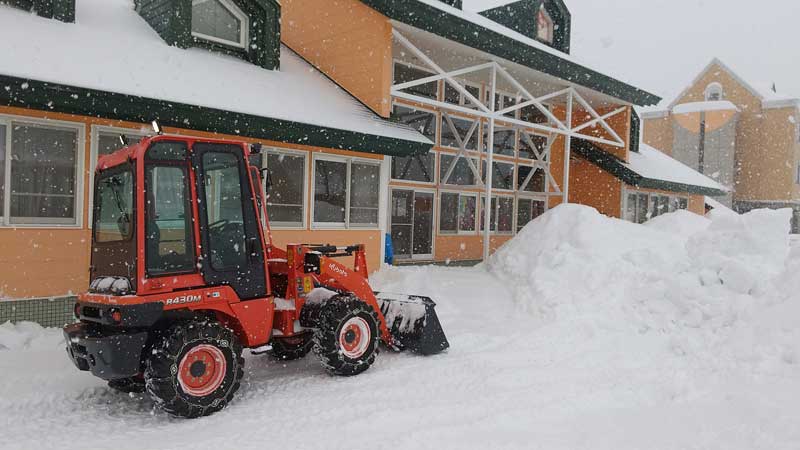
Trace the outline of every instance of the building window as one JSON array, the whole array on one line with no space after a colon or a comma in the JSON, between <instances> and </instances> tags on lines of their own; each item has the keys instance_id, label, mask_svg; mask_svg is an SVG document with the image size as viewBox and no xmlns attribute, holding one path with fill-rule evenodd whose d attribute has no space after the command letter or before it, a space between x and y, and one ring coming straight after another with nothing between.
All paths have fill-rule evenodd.
<instances>
[{"instance_id":1,"label":"building window","mask_svg":"<svg viewBox=\"0 0 800 450\"><path fill-rule=\"evenodd\" d=\"M517 201L517 232L521 231L526 225L546 212L546 201L538 199L519 198Z\"/></svg>"},{"instance_id":2,"label":"building window","mask_svg":"<svg viewBox=\"0 0 800 450\"><path fill-rule=\"evenodd\" d=\"M470 108L475 108L479 107L458 90L448 83L444 83L444 101L448 103L463 106ZM480 101L481 95L481 89L480 85L475 85L464 82L460 82L461 86L477 100Z\"/></svg>"},{"instance_id":3,"label":"building window","mask_svg":"<svg viewBox=\"0 0 800 450\"><path fill-rule=\"evenodd\" d=\"M435 153L431 152L405 157L392 157L392 178L396 180L421 182L423 183L435 183Z\"/></svg>"},{"instance_id":4,"label":"building window","mask_svg":"<svg viewBox=\"0 0 800 450\"><path fill-rule=\"evenodd\" d=\"M494 154L496 155L515 156L515 147L516 133L513 129L501 127L496 125L495 127L493 144ZM488 147L488 123L484 127L484 136L483 151L485 152Z\"/></svg>"},{"instance_id":5,"label":"building window","mask_svg":"<svg viewBox=\"0 0 800 450\"><path fill-rule=\"evenodd\" d=\"M246 48L248 37L248 16L230 0L192 0L192 35L200 39L241 48Z\"/></svg>"},{"instance_id":6,"label":"building window","mask_svg":"<svg viewBox=\"0 0 800 450\"><path fill-rule=\"evenodd\" d=\"M502 196L493 196L491 200L490 223L490 231L502 234L513 234L514 198ZM485 224L483 210L485 206L485 197L481 197L481 212L480 217L481 227L481 231L485 231Z\"/></svg>"},{"instance_id":7,"label":"building window","mask_svg":"<svg viewBox=\"0 0 800 450\"><path fill-rule=\"evenodd\" d=\"M124 147L134 145L140 142L145 137L141 134L136 132L128 132L120 130L119 132L107 131L98 131L95 138L97 143L97 157L113 153L118 150Z\"/></svg>"},{"instance_id":8,"label":"building window","mask_svg":"<svg viewBox=\"0 0 800 450\"><path fill-rule=\"evenodd\" d=\"M5 222L9 224L32 225L76 225L78 221L79 196L75 193L80 192L78 175L81 158L79 148L80 132L77 128L35 123L12 122L0 125L0 164L2 168L0 198L0 217L6 218Z\"/></svg>"},{"instance_id":9,"label":"building window","mask_svg":"<svg viewBox=\"0 0 800 450\"><path fill-rule=\"evenodd\" d=\"M624 195L623 219L640 224L658 216L681 209L688 209L688 197L674 196L633 191L627 190Z\"/></svg>"},{"instance_id":10,"label":"building window","mask_svg":"<svg viewBox=\"0 0 800 450\"><path fill-rule=\"evenodd\" d=\"M518 168L517 189L521 192L527 192L542 193L546 191L546 178L545 169L538 167L526 166L520 165Z\"/></svg>"},{"instance_id":11,"label":"building window","mask_svg":"<svg viewBox=\"0 0 800 450\"><path fill-rule=\"evenodd\" d=\"M306 176L307 170L305 153L283 151L275 149L267 149L266 165L269 170L272 184L268 193L267 206L267 212L271 224L278 227L305 227L305 221Z\"/></svg>"},{"instance_id":12,"label":"building window","mask_svg":"<svg viewBox=\"0 0 800 450\"><path fill-rule=\"evenodd\" d=\"M493 161L492 186L495 189L510 190L514 190L514 164L501 162L497 161ZM486 168L486 161L482 161L483 175L483 181L485 181L487 171Z\"/></svg>"},{"instance_id":13,"label":"building window","mask_svg":"<svg viewBox=\"0 0 800 450\"><path fill-rule=\"evenodd\" d=\"M472 151L477 151L480 123L478 120L465 119L445 113L444 111L442 121L441 146L457 149L463 148Z\"/></svg>"},{"instance_id":14,"label":"building window","mask_svg":"<svg viewBox=\"0 0 800 450\"><path fill-rule=\"evenodd\" d=\"M314 195L313 214L314 224L318 226L326 226L350 228L369 227L378 227L378 221L380 186L380 163L370 162L348 158L318 157L314 162Z\"/></svg>"},{"instance_id":15,"label":"building window","mask_svg":"<svg viewBox=\"0 0 800 450\"><path fill-rule=\"evenodd\" d=\"M440 184L447 185L472 186L477 185L477 181L480 179L477 173L478 160L474 158L468 159L464 157L442 153L440 156Z\"/></svg>"},{"instance_id":16,"label":"building window","mask_svg":"<svg viewBox=\"0 0 800 450\"><path fill-rule=\"evenodd\" d=\"M721 101L724 97L724 93L723 88L721 84L717 82L712 82L706 87L705 92L705 101Z\"/></svg>"},{"instance_id":17,"label":"building window","mask_svg":"<svg viewBox=\"0 0 800 450\"><path fill-rule=\"evenodd\" d=\"M474 232L476 228L477 198L477 194L458 193L442 192L440 199L440 209L439 230L441 234L448 234L467 233Z\"/></svg>"},{"instance_id":18,"label":"building window","mask_svg":"<svg viewBox=\"0 0 800 450\"><path fill-rule=\"evenodd\" d=\"M437 116L436 113L424 110L415 109L408 107L395 104L393 109L392 118L411 127L432 141L436 143Z\"/></svg>"},{"instance_id":19,"label":"building window","mask_svg":"<svg viewBox=\"0 0 800 450\"><path fill-rule=\"evenodd\" d=\"M546 160L546 153L548 141L547 137L538 135L523 131L519 132L519 157L523 158L539 160Z\"/></svg>"},{"instance_id":20,"label":"building window","mask_svg":"<svg viewBox=\"0 0 800 450\"><path fill-rule=\"evenodd\" d=\"M543 3L542 3L537 15L537 38L545 43L552 44L554 40L554 23L552 18L545 8Z\"/></svg>"},{"instance_id":21,"label":"building window","mask_svg":"<svg viewBox=\"0 0 800 450\"><path fill-rule=\"evenodd\" d=\"M395 62L394 67L394 85L420 80L434 75L434 73L423 69L418 68L399 62ZM437 99L439 83L438 80L410 87L402 90L403 92L417 96L433 99Z\"/></svg>"}]
</instances>

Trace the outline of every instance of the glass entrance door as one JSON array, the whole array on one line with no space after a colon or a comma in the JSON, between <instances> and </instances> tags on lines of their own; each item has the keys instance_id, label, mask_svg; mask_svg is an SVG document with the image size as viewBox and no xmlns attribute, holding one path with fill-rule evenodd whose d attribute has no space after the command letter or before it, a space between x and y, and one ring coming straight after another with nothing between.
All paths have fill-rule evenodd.
<instances>
[{"instance_id":1,"label":"glass entrance door","mask_svg":"<svg viewBox=\"0 0 800 450\"><path fill-rule=\"evenodd\" d=\"M391 233L395 257L401 259L433 259L433 226L434 194L430 192L425 192L403 189L393 189L391 205Z\"/></svg>"}]
</instances>

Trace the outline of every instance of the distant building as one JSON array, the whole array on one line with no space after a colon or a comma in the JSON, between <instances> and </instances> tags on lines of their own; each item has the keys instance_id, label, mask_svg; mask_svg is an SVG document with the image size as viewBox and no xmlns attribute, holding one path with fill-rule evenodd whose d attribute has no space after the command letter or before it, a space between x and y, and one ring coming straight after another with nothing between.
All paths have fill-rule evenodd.
<instances>
[{"instance_id":1,"label":"distant building","mask_svg":"<svg viewBox=\"0 0 800 450\"><path fill-rule=\"evenodd\" d=\"M800 100L779 95L773 86L757 87L744 80L718 59L714 59L666 109L644 112L644 141L729 188L731 193L716 198L721 203L741 213L758 208L790 208L794 210L793 232L800 232Z\"/></svg>"}]
</instances>

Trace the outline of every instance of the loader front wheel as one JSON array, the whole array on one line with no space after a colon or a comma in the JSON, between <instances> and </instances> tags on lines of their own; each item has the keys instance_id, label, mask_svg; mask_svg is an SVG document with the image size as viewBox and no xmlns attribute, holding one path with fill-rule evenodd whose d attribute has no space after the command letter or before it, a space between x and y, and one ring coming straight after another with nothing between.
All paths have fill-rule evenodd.
<instances>
[{"instance_id":1,"label":"loader front wheel","mask_svg":"<svg viewBox=\"0 0 800 450\"><path fill-rule=\"evenodd\" d=\"M314 335L314 351L328 371L333 374L343 376L351 376L359 374L367 370L374 362L378 352L379 334L377 311L368 304L351 295L338 295L329 299L322 308Z\"/></svg>"},{"instance_id":2,"label":"loader front wheel","mask_svg":"<svg viewBox=\"0 0 800 450\"><path fill-rule=\"evenodd\" d=\"M224 408L232 399L239 387L243 372L244 360L241 355L242 347L233 331L215 322L200 321L179 322L168 329L154 347L147 361L144 375L147 392L161 408L172 415L189 418L207 416Z\"/></svg>"}]
</instances>

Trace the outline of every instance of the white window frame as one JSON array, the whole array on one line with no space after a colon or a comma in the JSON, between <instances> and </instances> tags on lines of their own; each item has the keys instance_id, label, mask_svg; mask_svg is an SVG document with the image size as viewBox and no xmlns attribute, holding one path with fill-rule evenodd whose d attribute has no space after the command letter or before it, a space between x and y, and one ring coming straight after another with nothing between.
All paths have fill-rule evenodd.
<instances>
[{"instance_id":1,"label":"white window frame","mask_svg":"<svg viewBox=\"0 0 800 450\"><path fill-rule=\"evenodd\" d=\"M653 212L651 208L652 197L667 197L669 200L667 208L667 211L658 215L661 215L679 210L677 208L671 212L669 209L671 205L681 199L686 200L687 208L688 211L690 200L690 196L685 195L657 193L634 189L625 187L622 191L621 208L621 219L628 221L625 217L627 209L629 195L634 194L636 195L637 203L635 206L638 210L638 197L643 194L647 196L647 205L646 222L658 216L652 216ZM634 216L634 221L631 223L637 223ZM635 216L637 211L636 210L634 214Z\"/></svg>"},{"instance_id":2,"label":"white window frame","mask_svg":"<svg viewBox=\"0 0 800 450\"><path fill-rule=\"evenodd\" d=\"M388 193L389 202L391 201L394 191L411 191L415 197L417 193L428 194L432 194L433 198L433 206L434 214L432 218L432 224L430 232L431 236L431 254L413 254L413 229L412 232L412 256L409 260L420 260L424 261L432 259L436 253L436 239L438 227L438 216L435 212L439 211L439 202L440 198L435 188L424 188L404 186L387 186L386 190ZM381 235L390 234L392 229L392 209L390 202L383 215L386 219L386 230ZM415 225L413 222L414 219L412 211L412 230ZM381 245L385 245L384 241ZM382 186L382 193L384 188Z\"/></svg>"},{"instance_id":3,"label":"white window frame","mask_svg":"<svg viewBox=\"0 0 800 450\"><path fill-rule=\"evenodd\" d=\"M512 236L516 234L515 226L517 209L516 196L505 193L500 193L496 194L492 193L491 199L496 201L497 208L493 213L497 227L496 231L490 229L490 234L502 236ZM501 198L512 199L512 206L511 231L499 231L499 203ZM480 225L481 220L484 216L483 210L485 202L485 195L481 194L479 203L480 216L478 222L479 233L483 233L484 229Z\"/></svg>"},{"instance_id":4,"label":"white window frame","mask_svg":"<svg viewBox=\"0 0 800 450\"><path fill-rule=\"evenodd\" d=\"M11 228L45 229L49 228L62 229L79 229L83 227L85 200L84 196L85 176L85 160L86 126L81 123L50 119L42 119L23 116L0 114L0 125L5 125L7 130L6 137L5 182L5 192L0 219L0 227ZM73 223L63 223L51 222L44 218L31 218L42 222L28 223L10 223L11 195L11 161L13 128L14 124L38 126L43 128L70 129L77 132L76 144L75 185L75 200L74 207L75 219Z\"/></svg>"},{"instance_id":5,"label":"white window frame","mask_svg":"<svg viewBox=\"0 0 800 450\"><path fill-rule=\"evenodd\" d=\"M436 229L437 235L444 236L466 236L475 235L479 232L480 208L478 194L478 192L466 191L461 191L453 189L440 189L436 199L437 203L435 211L437 211ZM461 222L460 217L458 217L459 210L457 210L457 229L455 232L441 229L441 208L442 202L441 198L442 194L455 194L459 195L458 205L460 205L460 196L467 196L475 198L476 203L474 223L474 230L461 230L460 226Z\"/></svg>"},{"instance_id":6,"label":"white window frame","mask_svg":"<svg viewBox=\"0 0 800 450\"><path fill-rule=\"evenodd\" d=\"M371 165L381 168L384 160L315 153L312 158L312 169L311 173L312 181L312 190L310 198L311 220L311 230L339 230L343 229L364 230L381 230L381 212L383 208L384 195L378 195L378 200L376 224L372 225L352 224L350 222L351 185L352 163ZM317 222L314 220L316 189L316 162L318 160L342 163L346 163L346 175L345 222ZM383 184L381 178L378 181L378 190L382 188Z\"/></svg>"},{"instance_id":7,"label":"white window frame","mask_svg":"<svg viewBox=\"0 0 800 450\"><path fill-rule=\"evenodd\" d=\"M267 155L271 154L282 154L295 157L304 157L302 180L303 178L302 205L302 224L292 224L287 222L269 221L271 229L279 230L284 229L298 230L299 229L307 229L309 205L308 194L309 189L308 176L310 172L310 163L309 152L300 150L277 147L265 147L262 152L265 156L262 161L262 168L269 169ZM268 219L270 214L269 205L269 192L267 192L267 198L265 204Z\"/></svg>"},{"instance_id":8,"label":"white window frame","mask_svg":"<svg viewBox=\"0 0 800 450\"><path fill-rule=\"evenodd\" d=\"M217 37L193 31L191 31L191 35L197 38L216 43L235 47L243 49L246 49L249 41L249 16L230 0L210 0L218 2L232 13L235 17L241 21L240 40L239 42L231 41ZM192 0L192 8L197 3L204 0ZM192 28L194 24L190 24L190 28Z\"/></svg>"},{"instance_id":9,"label":"white window frame","mask_svg":"<svg viewBox=\"0 0 800 450\"><path fill-rule=\"evenodd\" d=\"M394 114L394 107L400 107L416 111L420 111L431 114L435 117L434 141L434 146L440 145L440 139L442 123L442 115L435 109L427 107L423 107L416 105L395 101L392 102L392 114ZM403 124L407 126L411 125Z\"/></svg>"},{"instance_id":10,"label":"white window frame","mask_svg":"<svg viewBox=\"0 0 800 450\"><path fill-rule=\"evenodd\" d=\"M93 228L94 187L94 181L97 163L99 156L99 133L106 133L121 134L145 138L149 133L140 129L136 129L99 125L92 125L90 131L90 150L89 173L88 213L88 221L87 226L89 229Z\"/></svg>"}]
</instances>

